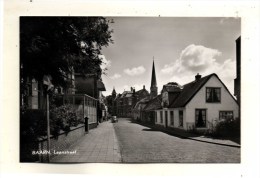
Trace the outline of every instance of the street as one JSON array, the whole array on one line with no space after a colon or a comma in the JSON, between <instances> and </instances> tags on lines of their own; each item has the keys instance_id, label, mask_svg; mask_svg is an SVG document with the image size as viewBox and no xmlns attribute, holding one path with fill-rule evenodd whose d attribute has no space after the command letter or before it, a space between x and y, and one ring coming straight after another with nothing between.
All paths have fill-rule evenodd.
<instances>
[{"instance_id":1,"label":"street","mask_svg":"<svg viewBox=\"0 0 260 178\"><path fill-rule=\"evenodd\" d=\"M76 155L58 155L50 162L57 163L68 163L75 162L73 163L82 162L80 163L88 162L101 163L105 162L112 163L120 163L118 162L127 163L240 163L240 148L237 148L201 142L188 139L185 139L169 135L160 131L156 131L147 127L131 122L131 120L127 118L119 118L119 123L111 123L111 121L104 122L99 125L98 128L93 129L76 143L66 150L76 150Z\"/></svg>"},{"instance_id":2,"label":"street","mask_svg":"<svg viewBox=\"0 0 260 178\"><path fill-rule=\"evenodd\" d=\"M114 124L114 126L117 137L119 143L122 160L122 162L131 163L148 163L152 162L169 163L240 163L240 148L236 148L200 142L188 139L184 139L169 135L165 133L159 131L155 131L147 127L134 123L132 123L130 119L123 118L119 118L119 122Z\"/></svg>"}]
</instances>

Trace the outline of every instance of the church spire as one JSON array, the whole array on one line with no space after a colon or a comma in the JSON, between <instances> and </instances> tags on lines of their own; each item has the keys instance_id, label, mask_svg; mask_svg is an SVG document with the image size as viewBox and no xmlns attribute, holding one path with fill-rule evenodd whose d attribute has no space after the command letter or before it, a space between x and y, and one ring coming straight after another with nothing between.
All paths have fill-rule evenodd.
<instances>
[{"instance_id":1,"label":"church spire","mask_svg":"<svg viewBox=\"0 0 260 178\"><path fill-rule=\"evenodd\" d=\"M116 96L116 94L115 87L113 87L112 96L114 99Z\"/></svg>"},{"instance_id":2,"label":"church spire","mask_svg":"<svg viewBox=\"0 0 260 178\"><path fill-rule=\"evenodd\" d=\"M158 91L156 78L155 67L154 62L154 58L153 56L153 60L152 73L151 83L150 92L151 98L153 98L157 96L158 94L158 93L157 89Z\"/></svg>"}]
</instances>

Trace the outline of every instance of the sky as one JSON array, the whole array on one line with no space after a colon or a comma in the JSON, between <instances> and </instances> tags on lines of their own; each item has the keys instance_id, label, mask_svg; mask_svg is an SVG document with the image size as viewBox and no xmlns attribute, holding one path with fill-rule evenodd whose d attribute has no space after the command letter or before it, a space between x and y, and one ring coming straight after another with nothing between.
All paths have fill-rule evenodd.
<instances>
[{"instance_id":1,"label":"sky","mask_svg":"<svg viewBox=\"0 0 260 178\"><path fill-rule=\"evenodd\" d=\"M234 92L234 80L236 77L236 46L235 41L241 34L241 18L203 17L195 17L135 17L106 17L113 20L115 22L110 24L110 29L113 29L112 39L114 43L102 49L102 53L101 57L103 61L102 68L107 68L107 74L101 76L107 90L102 94L106 96L111 94L114 86L117 93L122 93L124 90L129 91L130 87L134 87L136 91L142 89L144 84L146 89L150 92L152 68L152 63L154 58L158 90L158 94L165 83L172 82L176 82L183 85L194 80L197 73L201 74L202 77L212 73L216 73L228 88L232 95Z\"/></svg>"}]
</instances>

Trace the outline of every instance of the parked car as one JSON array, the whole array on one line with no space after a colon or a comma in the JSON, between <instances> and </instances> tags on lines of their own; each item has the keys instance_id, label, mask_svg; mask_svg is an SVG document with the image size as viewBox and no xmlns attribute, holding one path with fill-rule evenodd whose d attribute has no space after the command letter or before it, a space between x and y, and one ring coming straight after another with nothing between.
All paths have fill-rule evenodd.
<instances>
[{"instance_id":1,"label":"parked car","mask_svg":"<svg viewBox=\"0 0 260 178\"><path fill-rule=\"evenodd\" d=\"M118 120L116 116L112 116L111 121L113 122L111 123L115 123L119 121Z\"/></svg>"}]
</instances>

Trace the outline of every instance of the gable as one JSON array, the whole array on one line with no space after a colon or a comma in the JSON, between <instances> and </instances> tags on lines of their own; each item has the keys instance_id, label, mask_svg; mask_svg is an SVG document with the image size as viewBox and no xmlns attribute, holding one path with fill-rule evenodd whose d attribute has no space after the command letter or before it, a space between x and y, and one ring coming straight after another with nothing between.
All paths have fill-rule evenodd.
<instances>
[{"instance_id":1,"label":"gable","mask_svg":"<svg viewBox=\"0 0 260 178\"><path fill-rule=\"evenodd\" d=\"M216 111L227 110L231 110L235 111L238 109L238 105L236 100L235 99L231 94L227 88L221 80L216 76L212 76L208 81L208 82L203 85L202 87L191 100L187 103L185 107L193 110L195 108L207 108L211 115L212 117L212 113L214 113L214 117L218 117L218 114L220 114ZM220 101L218 102L207 102L206 99L206 89L210 87L219 88L220 88Z\"/></svg>"},{"instance_id":2,"label":"gable","mask_svg":"<svg viewBox=\"0 0 260 178\"><path fill-rule=\"evenodd\" d=\"M237 102L233 96L231 94L225 85L219 78L216 74L213 73L198 80L199 81L194 81L184 85L183 89L179 96L171 103L169 107L172 108L185 107L197 94L202 88L206 88L203 86L214 87L222 87L225 92L227 92L228 96L237 103ZM201 98L205 103L205 93L204 93L202 95L201 93ZM212 83L207 83L210 82L208 81L213 82L214 79L214 84Z\"/></svg>"}]
</instances>

